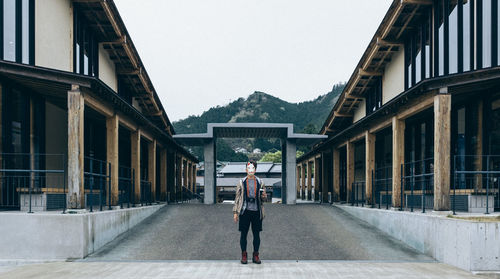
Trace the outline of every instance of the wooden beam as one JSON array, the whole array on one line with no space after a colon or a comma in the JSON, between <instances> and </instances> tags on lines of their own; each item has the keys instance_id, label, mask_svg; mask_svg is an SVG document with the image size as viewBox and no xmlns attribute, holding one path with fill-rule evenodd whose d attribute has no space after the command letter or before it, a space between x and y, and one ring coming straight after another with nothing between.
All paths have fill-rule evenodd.
<instances>
[{"instance_id":1,"label":"wooden beam","mask_svg":"<svg viewBox=\"0 0 500 279\"><path fill-rule=\"evenodd\" d=\"M122 37L122 33L118 24L114 17L108 2L106 1L101 1L101 5L103 8L105 12L107 17L111 24L117 36L118 37Z\"/></svg>"},{"instance_id":2,"label":"wooden beam","mask_svg":"<svg viewBox=\"0 0 500 279\"><path fill-rule=\"evenodd\" d=\"M380 72L375 72L367 71L361 68L360 68L358 73L359 73L360 78L361 77L368 77L377 76L381 76L384 74Z\"/></svg>"},{"instance_id":3,"label":"wooden beam","mask_svg":"<svg viewBox=\"0 0 500 279\"><path fill-rule=\"evenodd\" d=\"M121 113L118 112L119 119L119 123L129 130L132 131L134 131L138 129L138 127L135 122L134 122L131 120L126 116Z\"/></svg>"},{"instance_id":4,"label":"wooden beam","mask_svg":"<svg viewBox=\"0 0 500 279\"><path fill-rule=\"evenodd\" d=\"M405 127L405 121L401 120L394 116L392 119L393 122L392 127L393 131L392 136L393 141L392 156L392 207L401 207L401 193L402 189L401 178L401 165L404 164L405 144L404 145L405 139L404 133Z\"/></svg>"},{"instance_id":5,"label":"wooden beam","mask_svg":"<svg viewBox=\"0 0 500 279\"><path fill-rule=\"evenodd\" d=\"M98 100L90 95L91 94L86 94L85 98L85 104L93 109L107 117L111 117L114 115L114 111L112 107L106 104L102 101Z\"/></svg>"},{"instance_id":6,"label":"wooden beam","mask_svg":"<svg viewBox=\"0 0 500 279\"><path fill-rule=\"evenodd\" d=\"M354 181L355 177L354 173L355 171L355 161L354 163L355 158L354 149L354 144L351 142L347 142L347 201L348 203L352 201L352 195L351 197L352 189L352 185Z\"/></svg>"},{"instance_id":7,"label":"wooden beam","mask_svg":"<svg viewBox=\"0 0 500 279\"><path fill-rule=\"evenodd\" d=\"M402 3L406 5L408 4L425 5L433 5L433 1L431 0L402 0Z\"/></svg>"},{"instance_id":8,"label":"wooden beam","mask_svg":"<svg viewBox=\"0 0 500 279\"><path fill-rule=\"evenodd\" d=\"M112 205L118 205L119 201L119 191L118 187L119 183L118 179L119 165L119 151L118 147L119 143L119 116L116 114L110 117L107 117L106 122L106 142L107 162L111 164L111 174L109 169L107 169L108 174L111 178L111 195L108 195L108 201Z\"/></svg>"},{"instance_id":9,"label":"wooden beam","mask_svg":"<svg viewBox=\"0 0 500 279\"><path fill-rule=\"evenodd\" d=\"M385 46L391 47L393 46L402 47L405 45L401 42L397 41L388 41L383 39L379 37L377 37L377 42L375 43L379 46Z\"/></svg>"},{"instance_id":10,"label":"wooden beam","mask_svg":"<svg viewBox=\"0 0 500 279\"><path fill-rule=\"evenodd\" d=\"M381 33L380 39L385 39L387 36L394 23L395 23L401 12L403 8L403 0L401 0L397 5L394 12L388 21Z\"/></svg>"},{"instance_id":11,"label":"wooden beam","mask_svg":"<svg viewBox=\"0 0 500 279\"><path fill-rule=\"evenodd\" d=\"M84 98L79 86L77 85L72 85L71 91L68 91L67 97L68 131L67 131L68 147L68 208L75 209L85 208L84 183L84 118Z\"/></svg>"},{"instance_id":12,"label":"wooden beam","mask_svg":"<svg viewBox=\"0 0 500 279\"><path fill-rule=\"evenodd\" d=\"M343 118L352 118L353 116L353 114L346 114L338 112L334 112L334 116L336 117Z\"/></svg>"},{"instance_id":13,"label":"wooden beam","mask_svg":"<svg viewBox=\"0 0 500 279\"><path fill-rule=\"evenodd\" d=\"M397 118L400 119L405 119L422 111L433 106L434 104L434 99L432 95L430 96L426 95L428 96L419 97L414 101L400 109L402 111L397 114Z\"/></svg>"},{"instance_id":14,"label":"wooden beam","mask_svg":"<svg viewBox=\"0 0 500 279\"><path fill-rule=\"evenodd\" d=\"M381 130L386 128L390 127L392 123L392 119L390 118L389 118L385 120L376 125L369 129L369 133L376 133Z\"/></svg>"},{"instance_id":15,"label":"wooden beam","mask_svg":"<svg viewBox=\"0 0 500 279\"><path fill-rule=\"evenodd\" d=\"M375 185L372 185L372 175L375 169L375 142L376 138L375 135L370 133L366 130L365 137L365 190L367 203L374 205L374 198L372 195L372 187Z\"/></svg>"}]
</instances>

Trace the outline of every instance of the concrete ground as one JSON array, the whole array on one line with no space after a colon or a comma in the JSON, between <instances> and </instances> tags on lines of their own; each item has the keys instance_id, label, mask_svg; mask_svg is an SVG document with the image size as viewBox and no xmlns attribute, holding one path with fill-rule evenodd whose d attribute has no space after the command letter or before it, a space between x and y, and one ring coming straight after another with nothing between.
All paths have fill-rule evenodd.
<instances>
[{"instance_id":1,"label":"concrete ground","mask_svg":"<svg viewBox=\"0 0 500 279\"><path fill-rule=\"evenodd\" d=\"M40 265L30 265L4 273L0 273L0 278L26 278L55 279L104 278L108 279L137 278L242 278L276 279L307 278L341 278L372 279L377 278L434 279L448 279L483 278L441 263L403 262L373 262L339 261L267 261L260 265L252 264L242 265L234 261L192 261L152 262L125 262L92 262L52 263Z\"/></svg>"},{"instance_id":2,"label":"concrete ground","mask_svg":"<svg viewBox=\"0 0 500 279\"><path fill-rule=\"evenodd\" d=\"M266 260L371 260L428 261L432 259L389 237L382 232L332 206L313 204L302 204L294 206L275 204L268 204L261 234L261 259ZM86 259L89 260L236 260L240 258L239 237L238 226L232 220L232 205L222 204L208 206L201 204L181 204L167 206L128 232ZM248 238L248 251L253 252L251 231Z\"/></svg>"},{"instance_id":3,"label":"concrete ground","mask_svg":"<svg viewBox=\"0 0 500 279\"><path fill-rule=\"evenodd\" d=\"M232 220L231 205L224 204L209 206L198 204L168 205L86 259L75 262L60 262L0 268L0 278L213 278L371 278L482 278L448 265L442 264L389 237L382 232L336 208L328 205L304 204L289 206L278 204L266 205L267 216L263 225L261 253L262 265L251 264L240 265L239 232ZM248 250L252 252L250 232Z\"/></svg>"}]
</instances>

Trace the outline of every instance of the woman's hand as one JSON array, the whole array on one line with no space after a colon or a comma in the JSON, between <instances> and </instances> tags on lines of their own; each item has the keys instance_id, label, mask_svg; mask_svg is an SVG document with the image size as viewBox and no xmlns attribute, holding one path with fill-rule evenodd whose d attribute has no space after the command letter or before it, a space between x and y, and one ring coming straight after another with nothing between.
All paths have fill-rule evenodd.
<instances>
[{"instance_id":1,"label":"woman's hand","mask_svg":"<svg viewBox=\"0 0 500 279\"><path fill-rule=\"evenodd\" d=\"M234 213L234 214L233 218L235 223L237 223L239 218L237 213Z\"/></svg>"}]
</instances>

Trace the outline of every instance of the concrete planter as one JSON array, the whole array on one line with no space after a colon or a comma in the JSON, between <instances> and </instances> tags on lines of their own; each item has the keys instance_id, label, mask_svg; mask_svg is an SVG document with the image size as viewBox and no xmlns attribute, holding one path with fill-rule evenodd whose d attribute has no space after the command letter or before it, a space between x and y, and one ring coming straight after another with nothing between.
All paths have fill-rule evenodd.
<instances>
[{"instance_id":1,"label":"concrete planter","mask_svg":"<svg viewBox=\"0 0 500 279\"><path fill-rule=\"evenodd\" d=\"M49 212L29 214L21 212L10 212L0 213L0 248L0 259L47 260L55 260L78 259L86 257L131 228L163 207L166 204L90 213L64 214L57 212Z\"/></svg>"},{"instance_id":2,"label":"concrete planter","mask_svg":"<svg viewBox=\"0 0 500 279\"><path fill-rule=\"evenodd\" d=\"M478 222L449 218L445 216L431 213L427 214L394 211L388 210L336 205L337 207L370 224L421 252L430 256L441 262L455 266L468 271L500 271L500 222Z\"/></svg>"}]
</instances>

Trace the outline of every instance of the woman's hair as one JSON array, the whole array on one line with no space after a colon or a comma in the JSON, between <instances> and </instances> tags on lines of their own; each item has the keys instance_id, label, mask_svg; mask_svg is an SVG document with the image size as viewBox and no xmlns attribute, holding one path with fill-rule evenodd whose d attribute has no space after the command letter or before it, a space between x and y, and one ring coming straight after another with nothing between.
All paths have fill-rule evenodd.
<instances>
[{"instance_id":1,"label":"woman's hair","mask_svg":"<svg viewBox=\"0 0 500 279\"><path fill-rule=\"evenodd\" d=\"M247 166L250 162L250 164L253 164L255 169L257 169L257 162L255 160L251 160L247 162Z\"/></svg>"}]
</instances>

